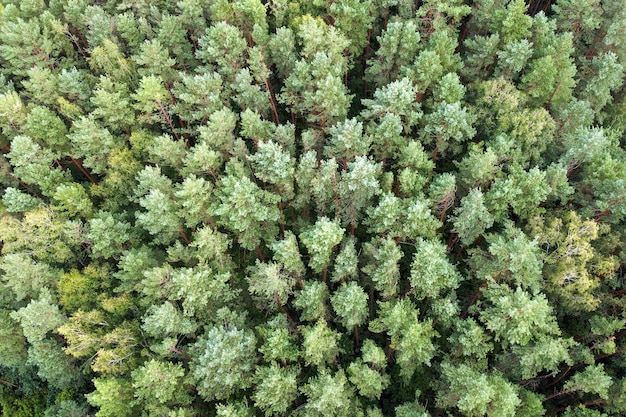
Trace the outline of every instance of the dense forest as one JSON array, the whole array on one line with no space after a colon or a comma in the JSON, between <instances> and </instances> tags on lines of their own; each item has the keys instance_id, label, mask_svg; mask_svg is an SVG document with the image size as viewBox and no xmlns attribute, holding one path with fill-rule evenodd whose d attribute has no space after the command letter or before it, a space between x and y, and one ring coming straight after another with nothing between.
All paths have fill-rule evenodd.
<instances>
[{"instance_id":1,"label":"dense forest","mask_svg":"<svg viewBox=\"0 0 626 417\"><path fill-rule=\"evenodd\" d=\"M0 5L0 416L5 417L395 416L594 417L626 415L626 91L626 8L621 0L1 0Z\"/></svg>"}]
</instances>

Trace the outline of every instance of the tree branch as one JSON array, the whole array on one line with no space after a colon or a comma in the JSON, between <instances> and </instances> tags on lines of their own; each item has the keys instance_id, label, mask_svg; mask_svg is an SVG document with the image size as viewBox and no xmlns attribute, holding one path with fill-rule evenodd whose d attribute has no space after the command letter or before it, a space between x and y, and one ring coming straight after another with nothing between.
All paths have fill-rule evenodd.
<instances>
[{"instance_id":1,"label":"tree branch","mask_svg":"<svg viewBox=\"0 0 626 417\"><path fill-rule=\"evenodd\" d=\"M98 185L98 183L90 174L84 167L80 161L76 159L71 156L69 156L69 157L75 165L87 178L92 184L97 185Z\"/></svg>"},{"instance_id":2,"label":"tree branch","mask_svg":"<svg viewBox=\"0 0 626 417\"><path fill-rule=\"evenodd\" d=\"M19 386L15 384L8 381L4 379L0 378L0 383L1 383L5 385L10 386L14 388L16 388Z\"/></svg>"},{"instance_id":3,"label":"tree branch","mask_svg":"<svg viewBox=\"0 0 626 417\"><path fill-rule=\"evenodd\" d=\"M567 410L569 408L576 408L582 406L586 407L589 406L599 405L606 404L607 400L603 399L599 398L601 399L592 400L577 404L578 405L572 406L570 405L553 410L547 412L546 415L550 415L560 413Z\"/></svg>"},{"instance_id":4,"label":"tree branch","mask_svg":"<svg viewBox=\"0 0 626 417\"><path fill-rule=\"evenodd\" d=\"M462 312L460 317L461 319L465 319L468 313L470 307L475 303L482 291L487 285L487 282L484 282L472 296L472 297L467 305Z\"/></svg>"}]
</instances>

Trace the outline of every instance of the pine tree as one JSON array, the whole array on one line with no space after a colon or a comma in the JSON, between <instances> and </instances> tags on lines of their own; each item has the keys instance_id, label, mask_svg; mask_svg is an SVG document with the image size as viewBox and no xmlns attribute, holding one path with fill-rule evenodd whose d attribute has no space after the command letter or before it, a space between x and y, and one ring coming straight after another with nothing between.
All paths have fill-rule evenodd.
<instances>
[{"instance_id":1,"label":"pine tree","mask_svg":"<svg viewBox=\"0 0 626 417\"><path fill-rule=\"evenodd\" d=\"M228 398L232 393L250 386L255 363L255 336L249 331L241 330L231 325L227 327L219 326L212 327L192 346L197 355L198 361L193 366L191 370L199 395L208 400L222 400Z\"/></svg>"},{"instance_id":2,"label":"pine tree","mask_svg":"<svg viewBox=\"0 0 626 417\"><path fill-rule=\"evenodd\" d=\"M0 14L0 411L11 417L96 416L248 416L259 415L398 417L437 415L499 416L617 416L626 413L624 370L624 285L626 197L624 65L626 61L625 10L621 1L469 0L343 0L87 1L4 0Z\"/></svg>"}]
</instances>

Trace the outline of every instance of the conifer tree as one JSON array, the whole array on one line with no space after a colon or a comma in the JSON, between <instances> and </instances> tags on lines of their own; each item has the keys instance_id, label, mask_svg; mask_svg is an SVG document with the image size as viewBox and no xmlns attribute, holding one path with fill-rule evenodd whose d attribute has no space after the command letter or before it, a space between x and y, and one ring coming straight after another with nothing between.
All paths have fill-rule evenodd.
<instances>
[{"instance_id":1,"label":"conifer tree","mask_svg":"<svg viewBox=\"0 0 626 417\"><path fill-rule=\"evenodd\" d=\"M0 3L0 413L3 417L292 416L620 416L626 414L624 288L626 198L625 105L626 10L620 0L378 0L255 0L175 1L5 0Z\"/></svg>"}]
</instances>

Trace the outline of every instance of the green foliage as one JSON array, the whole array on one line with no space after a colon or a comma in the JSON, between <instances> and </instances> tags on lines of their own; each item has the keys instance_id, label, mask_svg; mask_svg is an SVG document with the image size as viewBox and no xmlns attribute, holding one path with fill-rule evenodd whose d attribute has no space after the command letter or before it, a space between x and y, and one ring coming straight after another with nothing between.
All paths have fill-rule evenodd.
<instances>
[{"instance_id":1,"label":"green foliage","mask_svg":"<svg viewBox=\"0 0 626 417\"><path fill-rule=\"evenodd\" d=\"M69 388L76 385L80 378L79 372L73 365L72 361L62 350L60 345L55 340L44 340L30 345L28 352L29 357L27 362L37 368L37 376L47 382L50 388L60 390Z\"/></svg>"},{"instance_id":2,"label":"green foliage","mask_svg":"<svg viewBox=\"0 0 626 417\"><path fill-rule=\"evenodd\" d=\"M93 206L91 201L84 188L78 184L74 183L62 184L57 187L53 197L58 203L57 209L67 212L71 216L91 217Z\"/></svg>"},{"instance_id":3,"label":"green foliage","mask_svg":"<svg viewBox=\"0 0 626 417\"><path fill-rule=\"evenodd\" d=\"M458 323L451 338L456 342L454 346L457 346L458 352L454 352L461 355L475 358L479 360L479 364L486 358L488 353L493 350L494 346L489 335L487 333L474 319L471 318L463 322Z\"/></svg>"},{"instance_id":4,"label":"green foliage","mask_svg":"<svg viewBox=\"0 0 626 417\"><path fill-rule=\"evenodd\" d=\"M18 320L14 319L7 310L2 310L0 314L2 318L2 324L0 328L0 334L4 341L0 351L2 360L0 363L1 366L11 368L16 368L24 364L27 358L27 352L24 334Z\"/></svg>"},{"instance_id":5,"label":"green foliage","mask_svg":"<svg viewBox=\"0 0 626 417\"><path fill-rule=\"evenodd\" d=\"M375 238L371 241L365 243L363 247L364 253L368 262L361 270L374 282L374 288L381 292L384 299L389 298L397 293L400 276L398 261L403 257L403 253L392 238L381 239Z\"/></svg>"},{"instance_id":6,"label":"green foliage","mask_svg":"<svg viewBox=\"0 0 626 417\"><path fill-rule=\"evenodd\" d=\"M259 350L263 355L265 361L270 362L274 360L279 361L283 363L296 361L298 357L298 351L294 335L290 334L285 317L281 315L276 317L268 322L267 325L256 328L264 339L264 341Z\"/></svg>"},{"instance_id":7,"label":"green foliage","mask_svg":"<svg viewBox=\"0 0 626 417\"><path fill-rule=\"evenodd\" d=\"M346 377L342 370L333 375L329 372L323 369L318 376L309 379L306 384L300 390L307 398L308 404L303 415L310 416L349 416L353 412L351 401L353 394Z\"/></svg>"},{"instance_id":8,"label":"green foliage","mask_svg":"<svg viewBox=\"0 0 626 417\"><path fill-rule=\"evenodd\" d=\"M176 204L171 195L158 189L153 189L140 199L140 205L146 211L136 212L137 224L154 236L157 241L164 243L170 243L179 233L181 222L179 215L177 215Z\"/></svg>"},{"instance_id":9,"label":"green foliage","mask_svg":"<svg viewBox=\"0 0 626 417\"><path fill-rule=\"evenodd\" d=\"M318 273L325 269L330 261L331 254L335 246L341 242L344 231L336 221L332 221L325 217L323 217L316 221L315 225L302 233L300 238L310 255L309 265L313 271Z\"/></svg>"},{"instance_id":10,"label":"green foliage","mask_svg":"<svg viewBox=\"0 0 626 417\"><path fill-rule=\"evenodd\" d=\"M299 277L303 275L305 271L305 267L302 261L296 237L292 232L287 232L284 239L276 242L272 244L272 249L274 252L274 259L282 265L288 271L295 274Z\"/></svg>"},{"instance_id":11,"label":"green foliage","mask_svg":"<svg viewBox=\"0 0 626 417\"><path fill-rule=\"evenodd\" d=\"M294 161L287 152L284 151L280 145L270 141L267 143L260 142L258 146L258 151L253 155L249 157L255 172L255 176L263 181L276 184L280 187L282 192L290 192L293 188Z\"/></svg>"},{"instance_id":12,"label":"green foliage","mask_svg":"<svg viewBox=\"0 0 626 417\"><path fill-rule=\"evenodd\" d=\"M487 209L484 204L484 197L480 190L476 189L472 189L462 200L460 205L455 211L455 215L453 222L456 231L465 245L470 245L489 228L493 225L493 218Z\"/></svg>"},{"instance_id":13,"label":"green foliage","mask_svg":"<svg viewBox=\"0 0 626 417\"><path fill-rule=\"evenodd\" d=\"M420 240L416 244L416 250L411 267L410 282L417 299L423 299L427 297L434 299L446 290L455 289L458 285L461 278L455 268L449 261L446 254L446 247L441 244L429 241Z\"/></svg>"},{"instance_id":14,"label":"green foliage","mask_svg":"<svg viewBox=\"0 0 626 417\"><path fill-rule=\"evenodd\" d=\"M63 152L67 144L67 128L63 121L53 112L48 107L40 106L36 106L30 110L24 127L30 136L41 141L58 152Z\"/></svg>"},{"instance_id":15,"label":"green foliage","mask_svg":"<svg viewBox=\"0 0 626 417\"><path fill-rule=\"evenodd\" d=\"M46 409L46 392L39 392L26 396L15 395L8 388L2 387L2 391L0 391L0 409L2 412L2 417L24 417L43 416Z\"/></svg>"},{"instance_id":16,"label":"green foliage","mask_svg":"<svg viewBox=\"0 0 626 417\"><path fill-rule=\"evenodd\" d=\"M398 118L402 127L403 132L410 133L413 127L420 120L423 115L420 104L416 102L415 98L419 91L409 78L405 77L400 80L391 82L375 91L372 99L361 100L365 108L361 116L370 119L380 119L382 123L385 117L391 117ZM380 147L384 143L378 143Z\"/></svg>"},{"instance_id":17,"label":"green foliage","mask_svg":"<svg viewBox=\"0 0 626 417\"><path fill-rule=\"evenodd\" d=\"M565 390L572 391L581 391L587 393L598 394L601 398L608 399L608 390L612 382L611 376L607 375L602 364L589 366L582 371L572 376L564 385Z\"/></svg>"},{"instance_id":18,"label":"green foliage","mask_svg":"<svg viewBox=\"0 0 626 417\"><path fill-rule=\"evenodd\" d=\"M386 364L386 358L382 349L375 344L372 340L369 339L364 341L362 348L362 357L353 362L348 366L347 370L350 382L355 385L358 391L359 395L372 399L380 399L380 395L390 382L389 376L381 372L384 368Z\"/></svg>"},{"instance_id":19,"label":"green foliage","mask_svg":"<svg viewBox=\"0 0 626 417\"><path fill-rule=\"evenodd\" d=\"M333 26L329 27L322 21L309 16L304 16L297 33L302 43L301 59L295 62L293 69L285 81L279 100L283 104L289 105L294 113L304 116L308 122L323 129L346 117L352 96L348 91L341 78L346 72L348 68L347 60L343 55L343 51L351 43Z\"/></svg>"},{"instance_id":20,"label":"green foliage","mask_svg":"<svg viewBox=\"0 0 626 417\"><path fill-rule=\"evenodd\" d=\"M626 194L625 108L626 12L621 1L571 0L384 0L256 0L174 1L4 0L0 12L0 415L25 417L148 416L399 416L462 415L467 416L626 415L624 296Z\"/></svg>"},{"instance_id":21,"label":"green foliage","mask_svg":"<svg viewBox=\"0 0 626 417\"><path fill-rule=\"evenodd\" d=\"M120 144L107 128L100 126L98 122L93 118L89 117L84 117L74 123L72 130L68 137L76 158L83 158L84 165L95 173L103 173L107 165L107 158L110 152Z\"/></svg>"},{"instance_id":22,"label":"green foliage","mask_svg":"<svg viewBox=\"0 0 626 417\"><path fill-rule=\"evenodd\" d=\"M263 410L267 416L283 413L288 409L293 401L297 396L297 370L290 370L280 367L273 361L270 366L257 368L255 375L258 381L253 397L256 406Z\"/></svg>"},{"instance_id":23,"label":"green foliage","mask_svg":"<svg viewBox=\"0 0 626 417\"><path fill-rule=\"evenodd\" d=\"M352 237L345 240L341 250L335 260L334 270L331 278L333 282L342 281L352 278L356 278L358 274L358 255L355 246L355 241Z\"/></svg>"},{"instance_id":24,"label":"green foliage","mask_svg":"<svg viewBox=\"0 0 626 417\"><path fill-rule=\"evenodd\" d=\"M508 226L504 234L494 235L486 235L486 240L489 245L488 253L479 250L473 251L471 261L478 275L491 278L495 281L506 281L521 287L530 289L534 292L538 290L540 285L544 263L537 241L531 239L519 230Z\"/></svg>"},{"instance_id":25,"label":"green foliage","mask_svg":"<svg viewBox=\"0 0 626 417\"><path fill-rule=\"evenodd\" d=\"M40 299L31 301L28 305L11 314L12 318L21 324L24 335L31 345L33 345L43 341L48 333L54 330L64 322L64 318L57 306L50 298L50 294L43 293Z\"/></svg>"},{"instance_id":26,"label":"green foliage","mask_svg":"<svg viewBox=\"0 0 626 417\"><path fill-rule=\"evenodd\" d=\"M498 71L504 78L515 78L526 65L533 52L532 45L527 39L520 39L522 40L507 43L502 50L498 51ZM539 61L533 61L536 63Z\"/></svg>"},{"instance_id":27,"label":"green foliage","mask_svg":"<svg viewBox=\"0 0 626 417\"><path fill-rule=\"evenodd\" d=\"M132 385L130 381L124 379L113 377L108 377L104 378L98 378L94 379L95 391L87 395L87 399L89 403L100 408L96 415L98 417L111 417L116 416L125 417L134 415L132 404L133 402L133 394Z\"/></svg>"},{"instance_id":28,"label":"green foliage","mask_svg":"<svg viewBox=\"0 0 626 417\"><path fill-rule=\"evenodd\" d=\"M326 301L328 297L328 289L325 283L317 281L311 281L313 282L304 281L302 290L296 293L293 306L301 312L300 317L301 321L314 321L325 316L327 307L326 305Z\"/></svg>"},{"instance_id":29,"label":"green foliage","mask_svg":"<svg viewBox=\"0 0 626 417\"><path fill-rule=\"evenodd\" d=\"M318 367L323 367L328 363L334 360L339 353L339 348L338 343L340 334L330 329L324 319L319 319L315 325L306 327L302 329L303 337L303 356L306 365L314 365Z\"/></svg>"},{"instance_id":30,"label":"green foliage","mask_svg":"<svg viewBox=\"0 0 626 417\"><path fill-rule=\"evenodd\" d=\"M56 285L58 278L55 274L55 272L46 262L37 262L25 253L10 253L3 256L0 265L0 269L4 272L2 278L4 290L13 292L12 297L18 302L24 300L34 299L38 298L41 293Z\"/></svg>"},{"instance_id":31,"label":"green foliage","mask_svg":"<svg viewBox=\"0 0 626 417\"><path fill-rule=\"evenodd\" d=\"M40 202L38 199L13 187L7 187L2 198L6 211L10 213L14 213L27 212L39 208Z\"/></svg>"},{"instance_id":32,"label":"green foliage","mask_svg":"<svg viewBox=\"0 0 626 417\"><path fill-rule=\"evenodd\" d=\"M599 300L592 294L599 284L598 279L591 275L585 266L594 255L594 250L590 242L598 237L598 224L591 220L584 221L574 212L564 214L563 218L551 218L544 225L534 224L540 242L548 247L549 255L546 261L546 277L548 281L547 290L557 296L563 308L571 310L591 311L597 308Z\"/></svg>"},{"instance_id":33,"label":"green foliage","mask_svg":"<svg viewBox=\"0 0 626 417\"><path fill-rule=\"evenodd\" d=\"M533 338L537 338L542 335L559 334L558 327L547 300L543 295L532 296L520 288L513 292L510 288L500 286L489 289L486 295L487 299L493 304L489 307L484 309L480 317L486 328L494 333L494 339L505 344L512 344L527 345Z\"/></svg>"},{"instance_id":34,"label":"green foliage","mask_svg":"<svg viewBox=\"0 0 626 417\"><path fill-rule=\"evenodd\" d=\"M89 240L93 242L92 251L94 257L100 256L104 258L108 258L121 254L123 250L123 245L129 240L130 234L130 224L115 218L111 212L100 212L89 221L89 230L87 234Z\"/></svg>"},{"instance_id":35,"label":"green foliage","mask_svg":"<svg viewBox=\"0 0 626 417\"><path fill-rule=\"evenodd\" d=\"M274 307L278 308L287 302L295 284L295 279L282 270L281 265L274 263L262 263L258 261L254 267L249 268L248 285L249 291L258 298L260 305L266 308Z\"/></svg>"},{"instance_id":36,"label":"green foliage","mask_svg":"<svg viewBox=\"0 0 626 417\"><path fill-rule=\"evenodd\" d=\"M612 52L608 52L594 57L591 64L593 75L590 76L583 93L595 111L600 112L606 104L612 100L611 91L620 87L624 81L624 68L623 64L619 62L616 54Z\"/></svg>"},{"instance_id":37,"label":"green foliage","mask_svg":"<svg viewBox=\"0 0 626 417\"><path fill-rule=\"evenodd\" d=\"M167 301L160 306L152 306L148 310L147 314L144 318L142 329L151 335L156 337L161 336L192 333L197 329L197 325L191 320L183 316L182 312L178 310L172 302Z\"/></svg>"},{"instance_id":38,"label":"green foliage","mask_svg":"<svg viewBox=\"0 0 626 417\"><path fill-rule=\"evenodd\" d=\"M437 104L433 112L425 117L426 125L424 129L425 136L424 141L427 143L434 143L433 160L437 158L438 154L447 154L447 148L452 147L451 153L455 154L458 153L459 145L474 136L476 132L472 126L477 118L458 102L449 103L443 102Z\"/></svg>"},{"instance_id":39,"label":"green foliage","mask_svg":"<svg viewBox=\"0 0 626 417\"><path fill-rule=\"evenodd\" d=\"M75 311L81 309L88 310L96 306L101 288L106 287L106 279L109 272L106 267L99 267L94 264L90 264L82 272L74 269L65 274L61 275L57 284L60 305L67 311Z\"/></svg>"},{"instance_id":40,"label":"green foliage","mask_svg":"<svg viewBox=\"0 0 626 417\"><path fill-rule=\"evenodd\" d=\"M529 30L532 25L532 20L530 16L525 15L526 9L528 7L523 0L516 0L508 3L506 10L499 10L499 16L496 17L496 20L501 20L501 26L499 32L501 34L503 43L507 43L521 40L529 34Z\"/></svg>"},{"instance_id":41,"label":"green foliage","mask_svg":"<svg viewBox=\"0 0 626 417\"><path fill-rule=\"evenodd\" d=\"M380 311L377 318L370 322L370 330L376 333L386 332L391 338L391 348L398 350L397 362L401 365L400 372L403 377L411 377L418 367L424 364L429 365L436 349L432 339L439 335L432 327L432 321L420 322L419 317L419 311L409 299L405 298L398 301L379 302Z\"/></svg>"},{"instance_id":42,"label":"green foliage","mask_svg":"<svg viewBox=\"0 0 626 417\"><path fill-rule=\"evenodd\" d=\"M602 417L607 415L598 411L586 408L584 405L573 408L568 408L563 415L567 417Z\"/></svg>"},{"instance_id":43,"label":"green foliage","mask_svg":"<svg viewBox=\"0 0 626 417\"><path fill-rule=\"evenodd\" d=\"M198 360L192 366L191 373L196 383L199 395L208 400L219 400L227 398L238 390L244 389L250 386L255 362L255 348L256 340L251 331L241 330L231 325L227 327L219 326L213 326L192 346Z\"/></svg>"},{"instance_id":44,"label":"green foliage","mask_svg":"<svg viewBox=\"0 0 626 417\"><path fill-rule=\"evenodd\" d=\"M54 155L49 149L40 147L32 138L25 136L15 136L11 142L11 151L7 155L14 168L14 174L27 184L35 185L40 188L43 194L50 195L56 191L56 187L67 180L66 173L57 168L53 168L52 164L55 159Z\"/></svg>"},{"instance_id":45,"label":"green foliage","mask_svg":"<svg viewBox=\"0 0 626 417\"><path fill-rule=\"evenodd\" d=\"M338 317L338 321L345 327L349 329L363 324L368 314L367 306L368 296L356 282L351 282L347 284L343 284L336 290L331 298L331 303Z\"/></svg>"},{"instance_id":46,"label":"green foliage","mask_svg":"<svg viewBox=\"0 0 626 417\"><path fill-rule=\"evenodd\" d=\"M370 368L367 364L357 362L353 362L349 366L347 370L350 382L356 386L360 395L366 397L366 398L379 399L382 392L389 384L390 380L387 375L382 375L377 371Z\"/></svg>"},{"instance_id":47,"label":"green foliage","mask_svg":"<svg viewBox=\"0 0 626 417\"><path fill-rule=\"evenodd\" d=\"M151 360L132 372L133 386L137 402L142 405L141 409L149 413L163 413L170 409L175 405L183 405L189 402L190 398L187 393L182 383L185 375L185 371L181 365L168 362L163 362Z\"/></svg>"},{"instance_id":48,"label":"green foliage","mask_svg":"<svg viewBox=\"0 0 626 417\"><path fill-rule=\"evenodd\" d=\"M448 392L437 398L439 405L445 408L455 407L466 416L514 416L517 408L521 402L518 396L516 387L497 374L487 374L480 372L465 364L458 364L442 363L443 373L448 383Z\"/></svg>"},{"instance_id":49,"label":"green foliage","mask_svg":"<svg viewBox=\"0 0 626 417\"><path fill-rule=\"evenodd\" d=\"M355 161L347 164L347 171L342 172L338 187L339 198L342 199L342 206L339 212L343 223L348 223L354 229L361 218L361 212L370 205L372 200L380 191L380 185L378 179L380 172L380 165L372 162L371 160L364 157L356 157Z\"/></svg>"},{"instance_id":50,"label":"green foliage","mask_svg":"<svg viewBox=\"0 0 626 417\"><path fill-rule=\"evenodd\" d=\"M214 69L227 80L231 81L236 70L242 67L244 63L243 58L243 54L247 47L246 43L239 29L225 22L219 22L211 26L199 40L198 43L199 48L196 52L196 57Z\"/></svg>"},{"instance_id":51,"label":"green foliage","mask_svg":"<svg viewBox=\"0 0 626 417\"><path fill-rule=\"evenodd\" d=\"M255 248L260 242L262 238L271 241L275 235L276 223L280 215L276 204L281 200L279 196L259 188L256 184L246 177L240 177L231 174L223 178L216 193L218 202L212 211L213 215L218 217L218 223L239 235L239 243L245 248L250 250Z\"/></svg>"},{"instance_id":52,"label":"green foliage","mask_svg":"<svg viewBox=\"0 0 626 417\"><path fill-rule=\"evenodd\" d=\"M114 81L108 77L101 77L93 95L90 100L95 107L91 114L97 119L102 121L108 129L116 131L133 126L135 119L135 115L130 107L131 103L130 93L127 84Z\"/></svg>"},{"instance_id":53,"label":"green foliage","mask_svg":"<svg viewBox=\"0 0 626 417\"><path fill-rule=\"evenodd\" d=\"M547 198L550 192L550 188L546 180L546 172L540 170L536 168L527 171L514 167L506 180L495 180L493 185L486 195L487 202L487 206L494 214L494 220L500 220L506 217L509 206L512 208L514 213L522 218L527 219L533 217L542 213L540 206Z\"/></svg>"},{"instance_id":54,"label":"green foliage","mask_svg":"<svg viewBox=\"0 0 626 417\"><path fill-rule=\"evenodd\" d=\"M532 378L538 375L542 371L549 371L554 372L559 369L563 363L572 364L569 351L575 344L572 339L557 338L553 338L543 335L539 335L536 340L527 345L513 348L514 354L519 357L522 378Z\"/></svg>"},{"instance_id":55,"label":"green foliage","mask_svg":"<svg viewBox=\"0 0 626 417\"><path fill-rule=\"evenodd\" d=\"M366 73L375 82L377 87L382 87L397 78L404 66L409 66L413 57L418 49L421 36L416 24L410 20L402 21L390 22L386 29L378 39L380 45L376 52L376 58L371 57L371 62L368 62Z\"/></svg>"}]
</instances>

